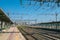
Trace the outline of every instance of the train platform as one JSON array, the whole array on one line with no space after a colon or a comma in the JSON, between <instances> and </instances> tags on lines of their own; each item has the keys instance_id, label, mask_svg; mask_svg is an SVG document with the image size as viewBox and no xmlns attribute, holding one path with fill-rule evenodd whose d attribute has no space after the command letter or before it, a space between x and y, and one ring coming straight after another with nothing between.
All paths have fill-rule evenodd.
<instances>
[{"instance_id":1,"label":"train platform","mask_svg":"<svg viewBox=\"0 0 60 40\"><path fill-rule=\"evenodd\" d=\"M24 37L19 31L16 27L10 27L9 29L3 30L4 31L0 33L0 40L26 40Z\"/></svg>"}]
</instances>

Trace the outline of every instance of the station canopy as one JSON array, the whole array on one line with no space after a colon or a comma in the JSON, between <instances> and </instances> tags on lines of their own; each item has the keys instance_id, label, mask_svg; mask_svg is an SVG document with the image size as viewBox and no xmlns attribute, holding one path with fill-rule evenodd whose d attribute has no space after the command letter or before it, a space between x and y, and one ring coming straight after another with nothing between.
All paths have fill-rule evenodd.
<instances>
[{"instance_id":1,"label":"station canopy","mask_svg":"<svg viewBox=\"0 0 60 40\"><path fill-rule=\"evenodd\" d=\"M2 9L0 9L0 21L5 21L6 22L13 23L8 16L4 13Z\"/></svg>"}]
</instances>

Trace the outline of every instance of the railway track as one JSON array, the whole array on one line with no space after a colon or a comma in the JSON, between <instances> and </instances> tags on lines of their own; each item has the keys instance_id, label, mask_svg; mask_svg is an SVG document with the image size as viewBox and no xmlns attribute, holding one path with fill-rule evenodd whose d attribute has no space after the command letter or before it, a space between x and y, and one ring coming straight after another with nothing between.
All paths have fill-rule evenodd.
<instances>
[{"instance_id":1,"label":"railway track","mask_svg":"<svg viewBox=\"0 0 60 40\"><path fill-rule=\"evenodd\" d=\"M21 30L20 31L26 39L27 40L32 40L30 39L34 40L38 40L33 36L31 35L33 34L30 34L25 31L21 28L20 27Z\"/></svg>"},{"instance_id":2,"label":"railway track","mask_svg":"<svg viewBox=\"0 0 60 40\"><path fill-rule=\"evenodd\" d=\"M54 33L56 34L52 33L54 34L49 33L53 31L48 32L50 31L47 32L46 30L43 30L33 29L38 31L39 32L37 33L48 38L55 40L60 40L60 35L59 37L60 34ZM42 31L42 32L41 33L41 31ZM56 36L57 35L59 36Z\"/></svg>"},{"instance_id":3,"label":"railway track","mask_svg":"<svg viewBox=\"0 0 60 40\"><path fill-rule=\"evenodd\" d=\"M45 30L41 30L44 32L41 33L47 34L52 36L53 35L55 37L60 38L60 33L52 31Z\"/></svg>"},{"instance_id":4,"label":"railway track","mask_svg":"<svg viewBox=\"0 0 60 40\"><path fill-rule=\"evenodd\" d=\"M24 29L21 28L22 35L23 34L27 40L60 40L60 35L59 37L60 34L55 32L54 34L51 30L50 32L45 30L43 30L32 28L27 27L28 28ZM28 29L30 30L27 30ZM31 31L31 32L30 33L30 31ZM56 35L57 35L57 36L56 37Z\"/></svg>"}]
</instances>

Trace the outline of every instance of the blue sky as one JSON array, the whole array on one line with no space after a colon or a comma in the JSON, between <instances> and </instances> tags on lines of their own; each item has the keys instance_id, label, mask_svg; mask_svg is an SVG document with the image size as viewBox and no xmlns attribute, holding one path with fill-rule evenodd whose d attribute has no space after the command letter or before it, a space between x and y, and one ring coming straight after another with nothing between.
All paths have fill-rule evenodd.
<instances>
[{"instance_id":1,"label":"blue sky","mask_svg":"<svg viewBox=\"0 0 60 40\"><path fill-rule=\"evenodd\" d=\"M22 4L24 5L22 5L20 4L20 0L0 0L0 8L2 8L7 15L9 12L9 16L12 21L19 20L21 20L21 16L22 18L22 20L26 20L30 19L28 20L33 20L37 19L38 22L42 22L55 21L55 15L43 15L45 14L53 14L58 13L59 14L58 17L58 22L60 19L60 7L56 7L58 6L54 3L49 3L49 8L48 5L47 7L48 3L45 3L41 6L39 2L33 1L31 3L33 5L26 5L30 3L30 2L29 0L28 2L23 0ZM41 13L42 15L40 15Z\"/></svg>"}]
</instances>

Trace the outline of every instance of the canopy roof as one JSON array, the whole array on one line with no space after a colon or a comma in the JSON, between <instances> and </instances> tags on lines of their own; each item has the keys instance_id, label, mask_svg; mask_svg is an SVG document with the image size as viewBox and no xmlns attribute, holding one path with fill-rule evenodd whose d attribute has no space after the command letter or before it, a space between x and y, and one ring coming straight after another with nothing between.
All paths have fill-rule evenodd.
<instances>
[{"instance_id":1,"label":"canopy roof","mask_svg":"<svg viewBox=\"0 0 60 40\"><path fill-rule=\"evenodd\" d=\"M0 9L0 21L3 21L12 23L12 22L8 16L4 13L2 9Z\"/></svg>"}]
</instances>

